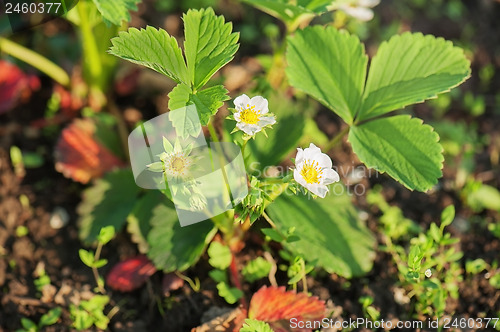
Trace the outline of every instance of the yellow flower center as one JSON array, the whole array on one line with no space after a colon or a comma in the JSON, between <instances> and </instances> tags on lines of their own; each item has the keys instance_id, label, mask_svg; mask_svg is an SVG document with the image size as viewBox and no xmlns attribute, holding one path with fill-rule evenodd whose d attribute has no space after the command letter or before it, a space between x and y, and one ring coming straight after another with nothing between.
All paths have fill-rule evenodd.
<instances>
[{"instance_id":1,"label":"yellow flower center","mask_svg":"<svg viewBox=\"0 0 500 332\"><path fill-rule=\"evenodd\" d=\"M177 157L176 155L171 161L171 168L176 172L177 172L181 173L185 166L185 160L181 157Z\"/></svg>"},{"instance_id":2,"label":"yellow flower center","mask_svg":"<svg viewBox=\"0 0 500 332\"><path fill-rule=\"evenodd\" d=\"M302 169L300 173L301 175L308 184L312 184L315 183L319 184L322 176L323 171L319 166L318 162L314 161L306 160L303 165Z\"/></svg>"},{"instance_id":3,"label":"yellow flower center","mask_svg":"<svg viewBox=\"0 0 500 332\"><path fill-rule=\"evenodd\" d=\"M242 112L241 110L240 116L241 122L243 122L249 124L255 124L259 121L261 114L260 115L261 110L255 110L255 106L250 106L250 104L247 104L247 108L245 108Z\"/></svg>"},{"instance_id":4,"label":"yellow flower center","mask_svg":"<svg viewBox=\"0 0 500 332\"><path fill-rule=\"evenodd\" d=\"M165 160L165 164L167 172L172 175L175 176L185 176L187 173L190 166L190 160L182 153L178 153L176 154L171 156L167 159Z\"/></svg>"}]
</instances>

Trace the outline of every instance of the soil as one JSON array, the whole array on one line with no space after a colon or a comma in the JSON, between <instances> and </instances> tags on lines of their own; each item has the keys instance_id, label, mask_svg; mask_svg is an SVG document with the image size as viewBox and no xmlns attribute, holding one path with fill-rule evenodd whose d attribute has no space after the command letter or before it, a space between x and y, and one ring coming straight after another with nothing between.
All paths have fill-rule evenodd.
<instances>
[{"instance_id":1,"label":"soil","mask_svg":"<svg viewBox=\"0 0 500 332\"><path fill-rule=\"evenodd\" d=\"M51 308L64 307L62 318L56 325L48 327L43 331L68 331L71 323L68 308L70 304L89 297L95 284L91 271L78 259L78 250L83 247L78 237L76 209L84 186L65 178L54 169L53 151L58 133L50 130L33 128L32 122L41 118L52 88L50 81L44 80L40 91L36 92L28 103L0 116L0 331L13 331L20 328L21 318L28 317L36 322ZM201 292L196 293L186 284L167 298L162 296L161 273L157 273L140 289L131 293L109 292L111 299L109 309L119 305L120 310L112 319L110 326L111 331L189 331L205 322L204 314L217 308L229 308L218 296L214 282L207 276L208 266L204 258L187 275L200 277L202 283ZM379 250L372 271L364 277L351 280L319 272L315 278L308 278L310 292L329 303L335 317L344 319L362 317L363 313L358 300L363 294L374 297L374 305L386 319L411 320L409 305L396 303L393 293L398 292L395 266L390 256ZM388 177L383 175L364 181L368 187L379 183L384 185L384 194L390 204L400 206L407 216L425 228L433 221L438 220L443 207L452 203L457 207L457 216L466 219L474 215L454 192L443 187L429 194L408 191ZM493 96L500 87L498 48L500 44L498 3L492 8L465 1L467 12L463 19L477 22L478 59L473 65L473 71L484 59L495 64L497 71L486 95ZM482 272L459 283L460 298L447 302L447 312L454 312L461 317L493 317L500 309L500 292L492 286ZM464 260L482 258L489 263L500 258L500 240L483 226L472 221L467 232L451 226L452 234L460 238L459 248L464 252ZM499 137L500 113L488 104L484 115L474 118L460 106L446 117L477 122L479 134ZM137 253L137 248L123 231L103 251L102 256L109 260L109 264L100 270L104 276L114 264ZM13 144L25 151L41 151L45 161L41 167L26 170L25 175L15 173L8 151ZM487 145L484 150L476 152L477 174L492 173L487 184L500 188L499 168L489 157L492 147ZM459 24L453 24L457 29L446 28L437 20L419 20L411 29L450 38L459 38ZM316 116L317 125L331 137L340 129L341 123L330 111L321 110ZM259 238L250 232L246 248L239 254L238 261L245 261L260 255ZM337 163L351 166L351 160L357 160L348 143L344 142L342 146L330 152ZM142 96L135 98L118 98L117 104L121 110L130 109L155 108ZM369 228L377 235L378 212L367 205L364 197L358 197L358 206L370 212L367 221ZM39 291L34 284L37 277L35 272L43 267L50 278L52 286ZM69 222L60 228L51 227L51 219L60 208L69 214ZM391 0L376 9L383 23L398 15L390 10ZM415 107L415 113L425 120L432 119L432 109L424 104ZM465 84L464 89L479 91L479 78L474 72L472 78ZM498 221L498 213L487 211L480 214L482 220ZM232 64L249 69L248 60L242 57ZM262 284L245 285L247 296L258 289ZM455 174L445 170L445 176L440 183L452 180ZM278 282L286 283L286 275L278 273ZM20 227L27 227L27 234L19 237ZM163 313L158 309L162 306L167 309Z\"/></svg>"}]
</instances>

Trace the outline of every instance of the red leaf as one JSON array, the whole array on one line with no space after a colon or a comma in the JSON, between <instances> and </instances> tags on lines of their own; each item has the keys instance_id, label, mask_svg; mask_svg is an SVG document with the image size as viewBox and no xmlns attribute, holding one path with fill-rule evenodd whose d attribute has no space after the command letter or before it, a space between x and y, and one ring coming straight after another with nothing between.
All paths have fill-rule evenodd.
<instances>
[{"instance_id":1,"label":"red leaf","mask_svg":"<svg viewBox=\"0 0 500 332\"><path fill-rule=\"evenodd\" d=\"M106 284L113 289L124 292L132 291L142 286L148 278L156 272L156 269L152 262L144 255L139 255L116 264L111 270L106 279Z\"/></svg>"},{"instance_id":2,"label":"red leaf","mask_svg":"<svg viewBox=\"0 0 500 332\"><path fill-rule=\"evenodd\" d=\"M63 130L56 146L55 153L55 157L56 161L55 168L65 176L74 180L85 184L92 178L100 177L107 171L123 164L120 160L94 138L95 129L95 124L89 119L75 119L70 125Z\"/></svg>"},{"instance_id":3,"label":"red leaf","mask_svg":"<svg viewBox=\"0 0 500 332\"><path fill-rule=\"evenodd\" d=\"M20 70L17 66L6 61L0 60L0 114L5 112L14 107L17 101L21 98L26 99L30 97L32 90L37 90L40 86L39 79L35 76L27 75Z\"/></svg>"},{"instance_id":4,"label":"red leaf","mask_svg":"<svg viewBox=\"0 0 500 332\"><path fill-rule=\"evenodd\" d=\"M264 286L254 294L251 300L249 311L249 318L260 320L269 323L275 331L290 331L290 319L295 318L299 321L305 322L312 321L319 321L325 317L325 303L314 296L310 297L303 293L297 293L294 291L286 291L285 287L268 287ZM292 331L311 331L311 329L295 329Z\"/></svg>"}]
</instances>

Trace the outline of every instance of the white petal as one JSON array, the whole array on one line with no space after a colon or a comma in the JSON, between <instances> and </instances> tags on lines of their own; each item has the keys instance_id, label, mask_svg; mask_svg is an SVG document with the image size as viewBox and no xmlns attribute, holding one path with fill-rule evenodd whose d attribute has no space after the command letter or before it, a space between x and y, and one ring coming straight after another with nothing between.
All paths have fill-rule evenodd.
<instances>
[{"instance_id":1,"label":"white petal","mask_svg":"<svg viewBox=\"0 0 500 332\"><path fill-rule=\"evenodd\" d=\"M308 185L306 181L303 178L300 173L300 170L296 169L294 169L294 178L296 182L305 187Z\"/></svg>"},{"instance_id":2,"label":"white petal","mask_svg":"<svg viewBox=\"0 0 500 332\"><path fill-rule=\"evenodd\" d=\"M358 0L358 5L362 7L368 7L372 8L376 6L380 3L380 0Z\"/></svg>"},{"instance_id":3,"label":"white petal","mask_svg":"<svg viewBox=\"0 0 500 332\"><path fill-rule=\"evenodd\" d=\"M267 99L266 99L261 96L256 96L252 98L251 97L250 104L256 107L254 108L258 111L260 111L260 114L264 114L268 113L268 103Z\"/></svg>"},{"instance_id":4,"label":"white petal","mask_svg":"<svg viewBox=\"0 0 500 332\"><path fill-rule=\"evenodd\" d=\"M344 8L342 8L346 14L347 14L361 21L369 21L373 18L374 14L372 10L364 7L353 7L347 6Z\"/></svg>"},{"instance_id":5,"label":"white petal","mask_svg":"<svg viewBox=\"0 0 500 332\"><path fill-rule=\"evenodd\" d=\"M235 107L241 109L245 109L247 104L251 103L250 102L250 98L245 94L242 94L242 95L236 98L235 97L234 103Z\"/></svg>"},{"instance_id":6,"label":"white petal","mask_svg":"<svg viewBox=\"0 0 500 332\"><path fill-rule=\"evenodd\" d=\"M304 150L304 157L305 159L314 160L320 153L321 155L321 150L312 143L311 143L309 147L305 149Z\"/></svg>"},{"instance_id":7,"label":"white petal","mask_svg":"<svg viewBox=\"0 0 500 332\"><path fill-rule=\"evenodd\" d=\"M322 198L324 198L328 192L329 191L327 187L325 185L315 184L307 184L306 188L314 194Z\"/></svg>"},{"instance_id":8,"label":"white petal","mask_svg":"<svg viewBox=\"0 0 500 332\"><path fill-rule=\"evenodd\" d=\"M295 160L295 163L298 168L299 164L301 167L304 160L304 153L303 149L299 148L297 148L297 152Z\"/></svg>"},{"instance_id":9,"label":"white petal","mask_svg":"<svg viewBox=\"0 0 500 332\"><path fill-rule=\"evenodd\" d=\"M324 169L323 172L322 184L326 185L340 181L340 178L338 173L334 170L330 168L331 169Z\"/></svg>"},{"instance_id":10,"label":"white petal","mask_svg":"<svg viewBox=\"0 0 500 332\"><path fill-rule=\"evenodd\" d=\"M238 128L247 134L251 136L256 135L254 134L260 131L261 131L261 127L257 126L259 125L251 124L247 124L242 122L238 122L236 125Z\"/></svg>"},{"instance_id":11,"label":"white petal","mask_svg":"<svg viewBox=\"0 0 500 332\"><path fill-rule=\"evenodd\" d=\"M309 149L314 152L321 153L321 149L314 144L312 143L310 143Z\"/></svg>"},{"instance_id":12,"label":"white petal","mask_svg":"<svg viewBox=\"0 0 500 332\"><path fill-rule=\"evenodd\" d=\"M241 112L236 112L238 113L234 113L234 116L233 114L235 120L238 122L241 122Z\"/></svg>"},{"instance_id":13,"label":"white petal","mask_svg":"<svg viewBox=\"0 0 500 332\"><path fill-rule=\"evenodd\" d=\"M266 117L261 117L258 123L259 126L263 127L267 125L272 125L276 123L274 116L268 116Z\"/></svg>"},{"instance_id":14,"label":"white petal","mask_svg":"<svg viewBox=\"0 0 500 332\"><path fill-rule=\"evenodd\" d=\"M315 161L317 161L320 167L323 168L328 168L328 169L332 168L332 162L331 158L327 155L323 153L319 153L314 156Z\"/></svg>"}]
</instances>

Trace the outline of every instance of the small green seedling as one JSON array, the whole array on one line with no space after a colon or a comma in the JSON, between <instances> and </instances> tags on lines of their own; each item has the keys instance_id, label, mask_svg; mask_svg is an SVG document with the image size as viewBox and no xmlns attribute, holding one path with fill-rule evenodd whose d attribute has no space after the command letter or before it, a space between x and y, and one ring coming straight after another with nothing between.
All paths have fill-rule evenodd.
<instances>
[{"instance_id":1,"label":"small green seedling","mask_svg":"<svg viewBox=\"0 0 500 332\"><path fill-rule=\"evenodd\" d=\"M97 286L98 291L103 294L105 293L104 284L104 280L99 274L97 269L103 267L108 263L107 259L100 259L101 251L104 245L108 243L115 235L115 230L113 226L108 226L101 229L97 239L98 243L97 248L95 253L92 251L88 251L84 249L79 249L79 255L82 262L86 265L92 269Z\"/></svg>"},{"instance_id":2,"label":"small green seedling","mask_svg":"<svg viewBox=\"0 0 500 332\"><path fill-rule=\"evenodd\" d=\"M15 331L17 332L35 332L42 331L44 327L46 327L54 324L58 321L60 317L62 312L61 308L54 308L49 311L40 318L38 324L27 318L22 318L21 323L23 328Z\"/></svg>"}]
</instances>

